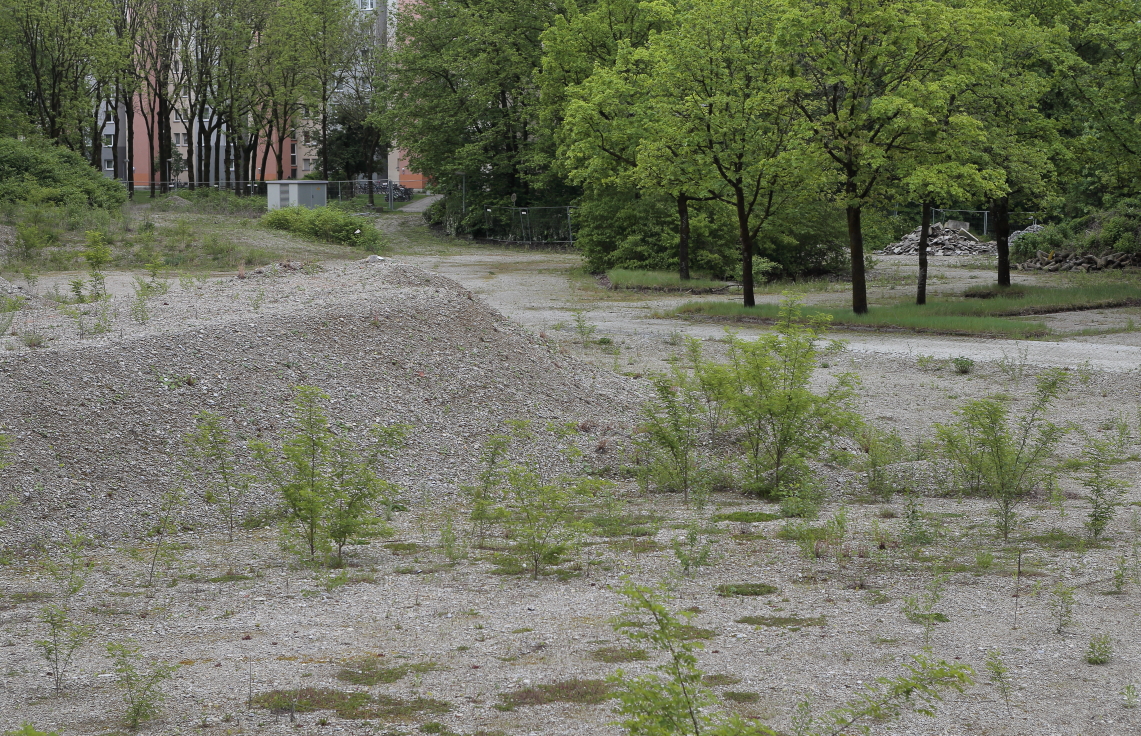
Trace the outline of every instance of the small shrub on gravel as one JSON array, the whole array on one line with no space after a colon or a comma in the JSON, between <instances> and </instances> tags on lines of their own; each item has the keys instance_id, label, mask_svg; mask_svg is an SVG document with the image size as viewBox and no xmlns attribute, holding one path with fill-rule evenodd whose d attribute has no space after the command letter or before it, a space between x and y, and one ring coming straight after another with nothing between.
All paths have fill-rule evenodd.
<instances>
[{"instance_id":1,"label":"small shrub on gravel","mask_svg":"<svg viewBox=\"0 0 1141 736\"><path fill-rule=\"evenodd\" d=\"M305 235L324 241L361 248L370 253L379 253L386 245L383 234L369 221L334 208L322 207L311 209L299 207L288 207L269 212L261 218L262 224L269 228Z\"/></svg>"},{"instance_id":2,"label":"small shrub on gravel","mask_svg":"<svg viewBox=\"0 0 1141 736\"><path fill-rule=\"evenodd\" d=\"M650 659L645 649L631 647L611 646L595 649L589 656L595 661L610 664L614 664L635 661L644 661Z\"/></svg>"},{"instance_id":3,"label":"small shrub on gravel","mask_svg":"<svg viewBox=\"0 0 1141 736\"><path fill-rule=\"evenodd\" d=\"M167 697L162 689L163 683L172 676L179 666L160 662L156 663L148 670L140 670L139 665L141 656L139 647L131 643L123 643L111 642L106 645L108 654L113 661L117 684L121 690L126 708L123 721L130 729L136 729L139 725L156 717L161 711L161 703Z\"/></svg>"},{"instance_id":4,"label":"small shrub on gravel","mask_svg":"<svg viewBox=\"0 0 1141 736\"><path fill-rule=\"evenodd\" d=\"M1086 661L1092 665L1099 665L1106 664L1112 659L1112 642L1111 637L1107 634L1093 635L1090 639L1086 656Z\"/></svg>"},{"instance_id":5,"label":"small shrub on gravel","mask_svg":"<svg viewBox=\"0 0 1141 736\"><path fill-rule=\"evenodd\" d=\"M339 567L343 562L343 549L350 540L390 534L385 519L376 514L382 508L391 510L396 504L397 487L379 477L383 459L403 443L409 429L406 425L374 426L370 429L371 444L364 448L333 430L321 404L330 397L315 387L297 386L294 407L294 434L284 439L279 451L262 442L250 442L255 457L265 470L269 483L280 495L287 510L287 529L298 542L296 550L312 563L320 562L318 554L336 550L332 561Z\"/></svg>"},{"instance_id":6,"label":"small shrub on gravel","mask_svg":"<svg viewBox=\"0 0 1141 736\"><path fill-rule=\"evenodd\" d=\"M239 458L232 449L232 440L224 425L225 417L209 411L202 411L195 416L196 429L184 437L188 458L188 470L199 479L205 503L218 503L228 528L229 540L233 541L237 510L255 477L242 471Z\"/></svg>"},{"instance_id":7,"label":"small shrub on gravel","mask_svg":"<svg viewBox=\"0 0 1141 736\"><path fill-rule=\"evenodd\" d=\"M555 683L537 685L501 694L500 698L502 702L495 707L501 710L509 711L519 707L540 705L556 702L563 702L587 704L599 704L611 698L612 687L607 681L594 679L574 679Z\"/></svg>"},{"instance_id":8,"label":"small shrub on gravel","mask_svg":"<svg viewBox=\"0 0 1141 736\"><path fill-rule=\"evenodd\" d=\"M1017 506L1036 489L1046 484L1053 471L1049 461L1065 430L1045 418L1045 412L1064 389L1069 377L1059 369L1051 369L1038 376L1035 396L1029 406L1012 418L1008 402L996 397L971 401L958 411L959 421L949 425L935 425L947 457L953 463L962 490L969 492L984 493L994 499L997 531L1006 541L1017 520Z\"/></svg>"},{"instance_id":9,"label":"small shrub on gravel","mask_svg":"<svg viewBox=\"0 0 1141 736\"><path fill-rule=\"evenodd\" d=\"M55 731L49 732L39 731L31 722L25 722L18 729L4 732L4 736L61 736L61 733Z\"/></svg>"},{"instance_id":10,"label":"small shrub on gravel","mask_svg":"<svg viewBox=\"0 0 1141 736\"><path fill-rule=\"evenodd\" d=\"M774 594L779 592L778 588L770 584L762 583L736 583L734 584L722 584L717 586L715 590L720 595L724 597L747 596L761 596Z\"/></svg>"}]
</instances>

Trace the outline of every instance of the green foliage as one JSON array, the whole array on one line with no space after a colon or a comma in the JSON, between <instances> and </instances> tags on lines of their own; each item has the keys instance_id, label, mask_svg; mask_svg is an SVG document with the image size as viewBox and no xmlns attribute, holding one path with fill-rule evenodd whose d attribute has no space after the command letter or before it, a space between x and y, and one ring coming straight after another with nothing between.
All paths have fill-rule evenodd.
<instances>
[{"instance_id":1,"label":"green foliage","mask_svg":"<svg viewBox=\"0 0 1141 736\"><path fill-rule=\"evenodd\" d=\"M268 481L281 496L287 511L286 530L300 539L299 553L316 563L320 552L335 551L334 563L343 563L343 550L349 540L388 535L386 519L375 515L381 509L392 510L398 488L378 475L383 459L402 444L409 430L406 425L374 426L369 430L370 444L361 449L343 434L334 431L321 405L329 396L315 387L297 386L294 401L294 433L284 438L280 452L261 442L250 443L255 457L265 470Z\"/></svg>"},{"instance_id":2,"label":"green foliage","mask_svg":"<svg viewBox=\"0 0 1141 736\"><path fill-rule=\"evenodd\" d=\"M94 631L93 627L79 625L72 620L69 608L65 605L50 604L44 607L40 613L40 622L46 626L48 630L46 638L34 642L35 647L49 664L54 689L58 693L62 691L66 673L75 654L91 637Z\"/></svg>"},{"instance_id":3,"label":"green foliage","mask_svg":"<svg viewBox=\"0 0 1141 736\"><path fill-rule=\"evenodd\" d=\"M964 491L988 494L996 503L996 524L999 535L1007 539L1017 520L1017 507L1029 494L1047 482L1052 475L1051 456L1065 430L1046 419L1045 414L1052 402L1064 389L1069 379L1067 373L1056 368L1039 375L1032 404L1018 416L1011 417L1008 403L1000 397L970 401L958 411L959 421L949 425L937 425L937 432L947 457L954 464L958 482Z\"/></svg>"},{"instance_id":4,"label":"green foliage","mask_svg":"<svg viewBox=\"0 0 1141 736\"><path fill-rule=\"evenodd\" d=\"M155 582L155 574L160 560L169 571L177 559L178 550L168 543L169 538L178 532L180 527L179 516L186 503L181 488L174 488L164 492L161 498L155 526L150 531L155 542L145 587L152 588Z\"/></svg>"},{"instance_id":5,"label":"green foliage","mask_svg":"<svg viewBox=\"0 0 1141 736\"><path fill-rule=\"evenodd\" d=\"M39 731L31 722L25 722L17 729L4 732L4 736L62 736L59 732L55 731L49 732Z\"/></svg>"},{"instance_id":6,"label":"green foliage","mask_svg":"<svg viewBox=\"0 0 1141 736\"><path fill-rule=\"evenodd\" d=\"M542 470L543 464L534 452L525 452L522 461L508 462L509 449L526 444L531 437L530 423L526 421L511 421L511 435L493 435L484 447L482 467L475 486L467 487L473 502L472 518L478 536L494 526L501 527L510 544L499 555L501 567L507 570L527 571L536 580L548 567L560 564L576 547L581 534L590 524L580 519L587 503L595 499L605 501L613 484L605 481L562 474L548 477ZM563 442L562 453L565 459L575 461L582 455L573 442L569 428L553 426L547 429Z\"/></svg>"},{"instance_id":7,"label":"green foliage","mask_svg":"<svg viewBox=\"0 0 1141 736\"><path fill-rule=\"evenodd\" d=\"M676 373L674 377L658 376L653 379L655 397L642 408L645 419L635 439L635 446L642 452L647 462L639 470L641 484L663 491L682 492L684 502L688 505L692 493L699 508L704 505L704 499L707 494L707 481L702 455L699 451L701 435L700 397L693 388L693 382L685 380L685 376Z\"/></svg>"},{"instance_id":8,"label":"green foliage","mask_svg":"<svg viewBox=\"0 0 1141 736\"><path fill-rule=\"evenodd\" d=\"M974 367L974 360L964 356L959 356L951 359L951 362L957 373L962 374L967 374L971 373Z\"/></svg>"},{"instance_id":9,"label":"green foliage","mask_svg":"<svg viewBox=\"0 0 1141 736\"><path fill-rule=\"evenodd\" d=\"M370 253L380 253L386 246L385 237L369 220L360 218L334 207L320 207L311 209L302 207L289 207L270 211L261 218L261 223L268 228L286 231L333 243L360 248Z\"/></svg>"},{"instance_id":10,"label":"green foliage","mask_svg":"<svg viewBox=\"0 0 1141 736\"><path fill-rule=\"evenodd\" d=\"M1075 603L1074 586L1068 586L1059 580L1050 590L1049 608L1055 623L1055 633L1062 634L1072 624L1074 619L1073 608Z\"/></svg>"},{"instance_id":11,"label":"green foliage","mask_svg":"<svg viewBox=\"0 0 1141 736\"><path fill-rule=\"evenodd\" d=\"M681 569L683 575L688 577L697 567L709 566L713 564L711 557L712 546L710 542L701 538L698 525L692 523L686 530L685 534L674 538L671 542L671 546Z\"/></svg>"},{"instance_id":12,"label":"green foliage","mask_svg":"<svg viewBox=\"0 0 1141 736\"><path fill-rule=\"evenodd\" d=\"M106 297L105 275L102 270L112 261L112 252L104 234L98 231L86 231L86 247L82 254L87 263L91 273L91 286L93 298L98 299Z\"/></svg>"},{"instance_id":13,"label":"green foliage","mask_svg":"<svg viewBox=\"0 0 1141 736\"><path fill-rule=\"evenodd\" d=\"M1100 439L1087 433L1083 450L1084 466L1081 483L1087 492L1086 501L1090 504L1085 527L1089 538L1096 543L1112 521L1128 487L1127 483L1113 476L1111 472L1113 465L1123 460L1121 453L1121 444L1116 438Z\"/></svg>"},{"instance_id":14,"label":"green foliage","mask_svg":"<svg viewBox=\"0 0 1141 736\"><path fill-rule=\"evenodd\" d=\"M187 455L186 470L196 479L198 487L202 489L203 499L206 503L218 503L226 524L231 542L242 499L248 491L254 478L253 474L242 472L240 460L232 448L233 441L224 424L226 418L219 414L208 411L202 411L195 415L195 429L184 436Z\"/></svg>"},{"instance_id":15,"label":"green foliage","mask_svg":"<svg viewBox=\"0 0 1141 736\"><path fill-rule=\"evenodd\" d=\"M817 345L827 330L827 320L817 315L803 318L799 297L787 294L781 306L779 321L775 330L748 342L730 335L728 363L724 366L708 366L710 372L723 372L723 384L729 388L727 404L735 425L742 437L746 491L766 497L799 497L807 488L808 460L816 457L832 436L853 429L860 421L850 408L856 382L853 375L843 374L822 394L813 393L809 386L820 350Z\"/></svg>"},{"instance_id":16,"label":"green foliage","mask_svg":"<svg viewBox=\"0 0 1141 736\"><path fill-rule=\"evenodd\" d=\"M876 498L885 502L890 501L895 493L903 489L893 474L888 471L888 467L905 459L907 450L902 439L896 431L887 431L867 423L856 432L856 440L864 454L859 460L858 467L866 474L868 491Z\"/></svg>"},{"instance_id":17,"label":"green foliage","mask_svg":"<svg viewBox=\"0 0 1141 736\"><path fill-rule=\"evenodd\" d=\"M990 682L999 693L1006 705L1009 713L1011 712L1010 702L1013 686L1008 675L1010 670L1003 660L1001 650L994 649L987 652L985 664L986 669L990 675Z\"/></svg>"},{"instance_id":18,"label":"green foliage","mask_svg":"<svg viewBox=\"0 0 1141 736\"><path fill-rule=\"evenodd\" d=\"M98 170L94 169L75 152L40 140L17 140L13 138L0 138L0 202L20 202L32 204L67 204L115 210L126 201L126 192L120 183L104 177Z\"/></svg>"},{"instance_id":19,"label":"green foliage","mask_svg":"<svg viewBox=\"0 0 1141 736\"><path fill-rule=\"evenodd\" d=\"M161 711L161 704L166 697L162 689L164 682L172 676L179 666L160 662L156 663L147 670L139 668L142 658L139 647L132 642L109 642L106 646L107 653L112 660L117 685L121 690L126 709L124 715L124 724L133 729L157 716Z\"/></svg>"},{"instance_id":20,"label":"green foliage","mask_svg":"<svg viewBox=\"0 0 1141 736\"><path fill-rule=\"evenodd\" d=\"M1091 636L1086 655L1086 660L1089 664L1096 665L1101 665L1106 664L1112 659L1113 649L1112 640L1109 634L1097 634Z\"/></svg>"}]
</instances>

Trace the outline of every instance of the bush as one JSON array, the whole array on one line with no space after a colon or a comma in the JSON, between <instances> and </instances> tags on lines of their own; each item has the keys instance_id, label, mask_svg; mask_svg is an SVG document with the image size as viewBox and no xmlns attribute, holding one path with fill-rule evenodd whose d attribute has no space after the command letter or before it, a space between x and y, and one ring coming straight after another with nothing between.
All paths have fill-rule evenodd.
<instances>
[{"instance_id":1,"label":"bush","mask_svg":"<svg viewBox=\"0 0 1141 736\"><path fill-rule=\"evenodd\" d=\"M126 191L120 183L105 177L91 166L76 152L41 141L7 139L0 139L0 202L20 202L32 204L65 204L108 209L117 208L126 201Z\"/></svg>"},{"instance_id":2,"label":"bush","mask_svg":"<svg viewBox=\"0 0 1141 736\"><path fill-rule=\"evenodd\" d=\"M383 235L372 223L335 208L325 207L310 209L299 207L291 207L270 211L261 218L262 224L272 229L282 230L342 245L361 248L367 252L373 253L380 252L386 245Z\"/></svg>"},{"instance_id":3,"label":"bush","mask_svg":"<svg viewBox=\"0 0 1141 736\"><path fill-rule=\"evenodd\" d=\"M1081 253L1105 254L1122 252L1133 254L1141 252L1141 199L1124 199L1112 204L1106 209L1097 211L1087 216L1045 226L1040 232L1020 235L1012 246L1012 256L1021 259L1031 258L1039 250L1049 253L1055 251L1075 251Z\"/></svg>"}]
</instances>

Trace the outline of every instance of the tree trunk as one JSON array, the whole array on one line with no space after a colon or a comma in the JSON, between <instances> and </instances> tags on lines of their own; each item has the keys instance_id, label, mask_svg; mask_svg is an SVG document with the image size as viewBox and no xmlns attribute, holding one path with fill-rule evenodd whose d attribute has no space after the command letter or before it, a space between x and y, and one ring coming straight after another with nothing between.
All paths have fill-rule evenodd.
<instances>
[{"instance_id":1,"label":"tree trunk","mask_svg":"<svg viewBox=\"0 0 1141 736\"><path fill-rule=\"evenodd\" d=\"M749 228L748 214L746 209L744 192L738 188L736 192L736 204L742 260L742 280L743 304L746 308L755 306L754 282L752 269L753 263L753 243Z\"/></svg>"},{"instance_id":2,"label":"tree trunk","mask_svg":"<svg viewBox=\"0 0 1141 736\"><path fill-rule=\"evenodd\" d=\"M679 276L682 281L691 279L689 267L689 251L690 225L688 204L689 198L684 194L677 196L677 202L679 217Z\"/></svg>"},{"instance_id":3,"label":"tree trunk","mask_svg":"<svg viewBox=\"0 0 1141 736\"><path fill-rule=\"evenodd\" d=\"M852 287L852 309L857 314L864 314L868 312L862 228L862 205L848 205L846 209L851 261Z\"/></svg>"},{"instance_id":4,"label":"tree trunk","mask_svg":"<svg viewBox=\"0 0 1141 736\"><path fill-rule=\"evenodd\" d=\"M133 199L135 191L134 162L134 145L135 141L134 128L134 93L124 94L124 102L127 131L127 140L125 148L124 164L129 198Z\"/></svg>"},{"instance_id":5,"label":"tree trunk","mask_svg":"<svg viewBox=\"0 0 1141 736\"><path fill-rule=\"evenodd\" d=\"M1009 237L1010 233L1009 212L1009 196L1004 196L995 200L992 204L992 214L994 221L996 244L998 259L998 278L997 282L1000 287L1007 287L1011 285L1010 268Z\"/></svg>"},{"instance_id":6,"label":"tree trunk","mask_svg":"<svg viewBox=\"0 0 1141 736\"><path fill-rule=\"evenodd\" d=\"M188 178L188 189L191 191L195 190L197 178L197 172L195 168L195 140L201 127L201 118L193 113L188 113L185 133L187 150L185 165Z\"/></svg>"},{"instance_id":7,"label":"tree trunk","mask_svg":"<svg viewBox=\"0 0 1141 736\"><path fill-rule=\"evenodd\" d=\"M122 166L119 152L122 139L122 126L120 122L119 112L120 108L120 83L117 77L115 82L114 109L115 128L112 139L113 171L113 178L120 181L122 180L121 174Z\"/></svg>"},{"instance_id":8,"label":"tree trunk","mask_svg":"<svg viewBox=\"0 0 1141 736\"><path fill-rule=\"evenodd\" d=\"M930 233L931 217L931 203L926 201L922 203L921 230L919 245L919 270L917 288L916 305L926 305L926 291L928 271L928 245Z\"/></svg>"}]
</instances>

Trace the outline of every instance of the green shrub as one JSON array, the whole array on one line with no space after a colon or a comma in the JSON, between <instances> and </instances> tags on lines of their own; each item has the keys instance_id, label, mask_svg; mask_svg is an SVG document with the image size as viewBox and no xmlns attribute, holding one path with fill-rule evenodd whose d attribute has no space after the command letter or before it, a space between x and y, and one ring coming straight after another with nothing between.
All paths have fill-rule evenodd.
<instances>
[{"instance_id":1,"label":"green shrub","mask_svg":"<svg viewBox=\"0 0 1141 736\"><path fill-rule=\"evenodd\" d=\"M1019 259L1031 258L1039 250L1046 252L1075 251L1082 253L1107 254L1116 252L1133 253L1141 252L1141 199L1123 199L1110 204L1107 208L1079 218L1045 226L1041 231L1019 236L1012 247L1012 255Z\"/></svg>"},{"instance_id":2,"label":"green shrub","mask_svg":"<svg viewBox=\"0 0 1141 736\"><path fill-rule=\"evenodd\" d=\"M386 245L383 235L372 223L366 220L332 207L322 207L311 209L300 207L289 207L270 211L261 218L262 224L272 229L282 230L342 245L361 248L367 252L373 253L380 252Z\"/></svg>"},{"instance_id":3,"label":"green shrub","mask_svg":"<svg viewBox=\"0 0 1141 736\"><path fill-rule=\"evenodd\" d=\"M0 140L0 202L25 202L31 204L66 204L73 207L117 208L126 201L126 191L119 182L104 177L101 172L93 168L76 152L38 140L20 140L5 138Z\"/></svg>"}]
</instances>

